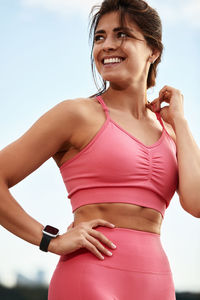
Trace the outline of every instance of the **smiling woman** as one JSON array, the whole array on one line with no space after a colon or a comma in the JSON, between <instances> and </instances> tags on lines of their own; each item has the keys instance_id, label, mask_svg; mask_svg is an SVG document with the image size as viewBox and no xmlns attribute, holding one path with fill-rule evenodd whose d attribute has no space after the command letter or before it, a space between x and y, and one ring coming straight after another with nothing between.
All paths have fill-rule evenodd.
<instances>
[{"instance_id":1,"label":"smiling woman","mask_svg":"<svg viewBox=\"0 0 200 300\"><path fill-rule=\"evenodd\" d=\"M115 33L115 46L119 48L122 44L123 40L130 39L134 39L139 41L144 42L152 49L157 50L159 56L155 58L152 57L151 65L149 69L147 81L147 89L155 85L155 81L157 74L157 67L161 60L163 50L162 37L162 24L160 18L155 10L151 8L146 2L138 0L140 1L104 1L99 9L99 6L94 6L90 14L92 16L91 20L90 31L90 38L93 44L91 55L91 63L93 75L95 81L98 89L98 85L95 74L95 68L93 52L93 47L98 43L102 43L104 41L106 34L105 30L96 28L99 27L99 22L102 18L101 17L112 12L117 12L118 23L121 25L118 27L113 29L113 33ZM102 81L102 86L99 90L100 95L107 89L106 80L101 77ZM95 10L98 10L95 15L94 14ZM127 22L130 24L126 27Z\"/></svg>"},{"instance_id":2,"label":"smiling woman","mask_svg":"<svg viewBox=\"0 0 200 300\"><path fill-rule=\"evenodd\" d=\"M175 300L175 290L170 264L160 241L160 229L167 209L175 192L179 193L180 202L184 210L195 217L200 217L200 151L193 138L184 115L182 92L167 85L162 88L158 97L149 104L147 100L147 89L155 85L157 67L160 62L163 48L162 41L162 24L157 12L143 0L104 0L92 18L91 26L92 46L92 61L103 81L103 86L94 96L63 101L41 116L29 130L18 139L0 151L0 215L1 225L17 236L37 246L42 251L49 251L60 256L49 287L49 300L61 300L65 299L78 300L147 300ZM51 157L54 159L66 186L74 215L73 223L63 235L58 230L50 225L44 226L27 214L11 194L9 189L21 181ZM161 108L163 101L168 105Z\"/></svg>"},{"instance_id":3,"label":"smiling woman","mask_svg":"<svg viewBox=\"0 0 200 300\"><path fill-rule=\"evenodd\" d=\"M75 217L72 228L76 228L83 222L98 218L108 220L116 226L115 230L108 230L102 227L95 230L104 234L118 245L112 257L101 262L95 262L86 249L72 254L63 255L55 271L51 281L49 292L49 300L62 299L63 295L67 295L73 299L131 299L135 298L139 300L153 299L175 300L175 291L169 262L160 242L160 229L165 210L168 206L178 184L178 174L176 152L176 146L172 137L167 131L158 113L147 112L145 108L147 102L145 90L155 84L157 66L161 60L163 46L161 40L161 22L156 12L143 1L119 1L105 0L99 8L92 20L90 34L93 42L91 59L93 71L95 66L103 81L103 88L96 94L90 97L94 101L101 104L98 110L102 109L105 113L106 119L103 124L101 119L93 121L90 127L94 129L80 150L70 156L64 155L59 161L60 171L68 191ZM63 278L68 277L69 273L74 276L68 284ZM74 281L79 285L79 289L74 289L71 285ZM90 114L96 116L95 108ZM113 253L105 252L109 257ZM106 82L110 82L107 90ZM144 291L143 286L149 286ZM97 235L91 232L92 237ZM159 120L159 128L156 120Z\"/></svg>"}]
</instances>

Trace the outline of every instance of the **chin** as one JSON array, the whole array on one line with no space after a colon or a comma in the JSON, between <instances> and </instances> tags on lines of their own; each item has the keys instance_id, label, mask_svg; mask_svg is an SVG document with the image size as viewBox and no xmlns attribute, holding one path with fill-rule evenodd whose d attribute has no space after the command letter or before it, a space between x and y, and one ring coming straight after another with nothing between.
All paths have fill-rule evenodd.
<instances>
[{"instance_id":1,"label":"chin","mask_svg":"<svg viewBox=\"0 0 200 300\"><path fill-rule=\"evenodd\" d=\"M127 80L130 80L130 74L126 74L128 73L123 71L125 70L111 70L113 71L101 72L100 74L103 79L107 81L117 81L119 82L123 80L125 82L127 82Z\"/></svg>"},{"instance_id":2,"label":"chin","mask_svg":"<svg viewBox=\"0 0 200 300\"><path fill-rule=\"evenodd\" d=\"M122 87L126 87L128 83L128 85L129 85L131 81L131 79L126 77L123 78L122 76L118 76L114 75L116 76L102 76L103 80L109 82L110 86L111 85Z\"/></svg>"},{"instance_id":3,"label":"chin","mask_svg":"<svg viewBox=\"0 0 200 300\"><path fill-rule=\"evenodd\" d=\"M115 83L120 82L126 82L126 78L123 79L123 76L120 74L116 75L118 74L112 74L108 75L108 74L106 75L102 75L104 76L100 75L102 76L103 80Z\"/></svg>"}]
</instances>

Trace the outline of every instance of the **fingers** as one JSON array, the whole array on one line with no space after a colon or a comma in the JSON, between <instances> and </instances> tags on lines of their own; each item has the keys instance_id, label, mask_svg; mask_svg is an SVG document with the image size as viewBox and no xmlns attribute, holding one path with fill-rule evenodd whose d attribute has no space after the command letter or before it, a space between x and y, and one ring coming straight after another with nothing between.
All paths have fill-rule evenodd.
<instances>
[{"instance_id":1,"label":"fingers","mask_svg":"<svg viewBox=\"0 0 200 300\"><path fill-rule=\"evenodd\" d=\"M90 223L93 229L93 227L101 226L104 226L112 228L116 227L115 226L115 225L105 220L101 219L95 219L91 221L90 222Z\"/></svg>"},{"instance_id":2,"label":"fingers","mask_svg":"<svg viewBox=\"0 0 200 300\"><path fill-rule=\"evenodd\" d=\"M89 232L89 234L93 236L94 237L98 238L98 240L101 240L104 244L113 249L117 248L116 247L107 237L100 232L96 230L91 229Z\"/></svg>"},{"instance_id":3,"label":"fingers","mask_svg":"<svg viewBox=\"0 0 200 300\"><path fill-rule=\"evenodd\" d=\"M162 102L170 103L171 95L172 97L172 92L166 89L162 90L159 92L159 98L160 106Z\"/></svg>"},{"instance_id":4,"label":"fingers","mask_svg":"<svg viewBox=\"0 0 200 300\"><path fill-rule=\"evenodd\" d=\"M164 94L170 94L174 88L173 88L169 86L165 86L160 90L159 94L159 98L163 97Z\"/></svg>"},{"instance_id":5,"label":"fingers","mask_svg":"<svg viewBox=\"0 0 200 300\"><path fill-rule=\"evenodd\" d=\"M90 248L93 254L95 254L98 258L102 259L104 258L102 254L102 253L109 256L112 256L112 253L108 250L96 239L90 235L88 233L88 236L86 237L88 241L89 241L91 245L88 245Z\"/></svg>"},{"instance_id":6,"label":"fingers","mask_svg":"<svg viewBox=\"0 0 200 300\"><path fill-rule=\"evenodd\" d=\"M112 253L107 249L103 246L106 245L112 249L116 249L116 247L105 235L98 231L93 229L93 227L102 226L113 228L115 227L115 225L105 220L101 219L96 219L89 221L90 222L82 222L82 226L86 227L84 226L88 223L92 228L91 228L89 228L84 236L83 247L87 248L90 251L101 260L104 259L102 253L107 255L112 257Z\"/></svg>"},{"instance_id":7,"label":"fingers","mask_svg":"<svg viewBox=\"0 0 200 300\"><path fill-rule=\"evenodd\" d=\"M160 108L161 102L159 98L154 99L150 104L149 102L146 106L154 112L159 112L160 110Z\"/></svg>"},{"instance_id":8,"label":"fingers","mask_svg":"<svg viewBox=\"0 0 200 300\"><path fill-rule=\"evenodd\" d=\"M180 96L182 97L182 101L184 97L183 95L179 89L176 89L170 86L166 86L168 85L164 86L160 91L159 94L159 98L165 97L166 99L171 97L172 95L173 94L179 96Z\"/></svg>"},{"instance_id":9,"label":"fingers","mask_svg":"<svg viewBox=\"0 0 200 300\"><path fill-rule=\"evenodd\" d=\"M83 245L83 247L87 249L92 253L98 258L101 260L105 259L104 258L104 257L97 249L94 244L89 241L90 240L85 239Z\"/></svg>"},{"instance_id":10,"label":"fingers","mask_svg":"<svg viewBox=\"0 0 200 300\"><path fill-rule=\"evenodd\" d=\"M170 100L172 95L172 91L175 90L175 89L169 86L165 86L160 90L159 95L160 96L152 101L152 102L147 104L147 107L151 109L154 112L160 112L161 108L162 101L163 102L170 103Z\"/></svg>"}]
</instances>

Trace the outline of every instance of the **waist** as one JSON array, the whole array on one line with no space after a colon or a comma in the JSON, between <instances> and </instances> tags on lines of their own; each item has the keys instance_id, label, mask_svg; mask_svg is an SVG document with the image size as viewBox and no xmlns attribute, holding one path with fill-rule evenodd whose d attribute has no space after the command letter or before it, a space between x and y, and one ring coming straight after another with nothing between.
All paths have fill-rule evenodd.
<instances>
[{"instance_id":1,"label":"waist","mask_svg":"<svg viewBox=\"0 0 200 300\"><path fill-rule=\"evenodd\" d=\"M167 205L165 200L161 196L154 192L144 188L130 187L98 187L96 188L86 188L78 190L71 195L70 196L71 203L73 212L78 208L82 206L90 204L107 203L124 203L137 205L142 207L149 208L153 209L157 211L164 217L165 212Z\"/></svg>"},{"instance_id":2,"label":"waist","mask_svg":"<svg viewBox=\"0 0 200 300\"><path fill-rule=\"evenodd\" d=\"M114 224L115 224L116 228L120 228L136 230L153 233L160 234L160 229L162 222L162 217L160 213L152 209L138 206L136 205L124 203L102 203L100 204L92 204L79 207L74 213L74 226L76 226L80 223L90 221L94 219L102 219Z\"/></svg>"}]
</instances>

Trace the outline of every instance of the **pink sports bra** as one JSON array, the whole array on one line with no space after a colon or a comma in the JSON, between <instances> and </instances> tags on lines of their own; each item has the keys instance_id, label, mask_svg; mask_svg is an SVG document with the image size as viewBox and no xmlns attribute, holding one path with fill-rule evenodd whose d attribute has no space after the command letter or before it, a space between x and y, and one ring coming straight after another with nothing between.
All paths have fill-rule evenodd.
<instances>
[{"instance_id":1,"label":"pink sports bra","mask_svg":"<svg viewBox=\"0 0 200 300\"><path fill-rule=\"evenodd\" d=\"M178 170L176 152L176 146L173 140L165 129L159 113L156 113L157 118L160 122L163 128L162 134L158 141L150 146L146 146L136 138L122 128L114 121L110 117L109 111L101 96L96 96L106 114L106 120L101 128L89 143L76 155L61 165L60 171L68 193L68 197L71 201L72 209L73 213L78 208L85 205L99 203L124 203L135 204L144 207L155 209L164 217L165 210L168 206L176 190L178 183Z\"/></svg>"}]
</instances>

